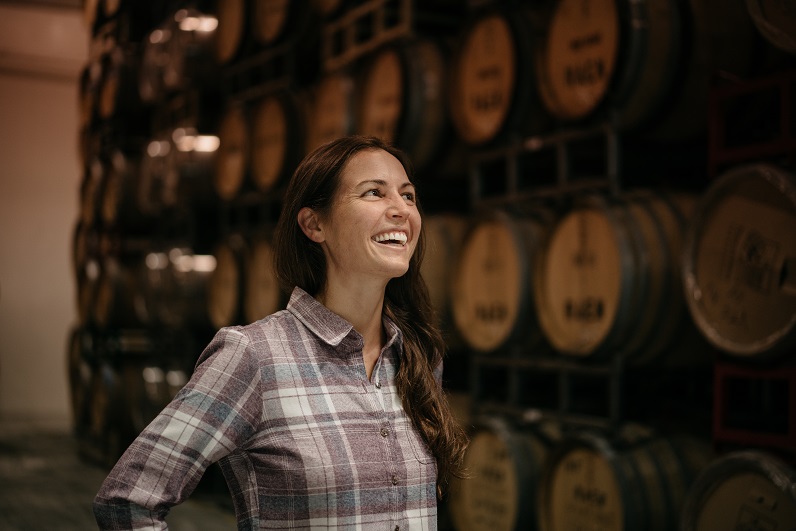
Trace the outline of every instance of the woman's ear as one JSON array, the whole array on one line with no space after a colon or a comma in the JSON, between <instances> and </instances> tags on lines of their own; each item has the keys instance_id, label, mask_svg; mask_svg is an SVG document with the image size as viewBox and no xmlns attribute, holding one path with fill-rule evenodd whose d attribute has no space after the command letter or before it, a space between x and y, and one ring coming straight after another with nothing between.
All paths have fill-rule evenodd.
<instances>
[{"instance_id":1,"label":"woman's ear","mask_svg":"<svg viewBox=\"0 0 796 531\"><path fill-rule=\"evenodd\" d=\"M323 232L318 222L318 217L315 211L308 207L303 207L299 212L297 216L297 221L304 234L311 240L317 243L322 243L325 239Z\"/></svg>"}]
</instances>

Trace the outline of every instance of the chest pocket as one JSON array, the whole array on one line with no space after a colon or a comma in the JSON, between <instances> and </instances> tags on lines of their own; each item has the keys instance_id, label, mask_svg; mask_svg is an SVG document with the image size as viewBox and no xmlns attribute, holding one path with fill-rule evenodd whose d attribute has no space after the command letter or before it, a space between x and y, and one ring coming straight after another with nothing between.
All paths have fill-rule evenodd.
<instances>
[{"instance_id":1,"label":"chest pocket","mask_svg":"<svg viewBox=\"0 0 796 531\"><path fill-rule=\"evenodd\" d=\"M426 465L435 463L434 457L421 435L408 424L402 435L403 435L407 441L411 449L411 454L419 462Z\"/></svg>"}]
</instances>

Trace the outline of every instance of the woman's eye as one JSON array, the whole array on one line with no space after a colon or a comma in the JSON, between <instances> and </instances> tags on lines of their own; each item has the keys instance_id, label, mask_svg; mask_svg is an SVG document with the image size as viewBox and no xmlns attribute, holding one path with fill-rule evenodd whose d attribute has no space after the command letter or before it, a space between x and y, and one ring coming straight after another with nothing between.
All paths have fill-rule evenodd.
<instances>
[{"instance_id":1,"label":"woman's eye","mask_svg":"<svg viewBox=\"0 0 796 531\"><path fill-rule=\"evenodd\" d=\"M378 189L372 189L367 191L363 194L366 196L371 196L378 197L381 195Z\"/></svg>"},{"instance_id":2,"label":"woman's eye","mask_svg":"<svg viewBox=\"0 0 796 531\"><path fill-rule=\"evenodd\" d=\"M403 196L407 201L414 202L415 200L415 194L410 192L405 192L403 195Z\"/></svg>"}]
</instances>

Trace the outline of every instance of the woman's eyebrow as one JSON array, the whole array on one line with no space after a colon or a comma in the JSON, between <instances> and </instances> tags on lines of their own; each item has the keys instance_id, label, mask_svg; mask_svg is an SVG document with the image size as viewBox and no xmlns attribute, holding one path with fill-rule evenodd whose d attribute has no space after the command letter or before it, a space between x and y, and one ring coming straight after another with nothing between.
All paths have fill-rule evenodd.
<instances>
[{"instance_id":1,"label":"woman's eyebrow","mask_svg":"<svg viewBox=\"0 0 796 531\"><path fill-rule=\"evenodd\" d=\"M367 180L360 181L357 185L358 187L363 185L374 184L380 186L386 186L387 184L386 180L376 179L371 179ZM405 189L403 188L410 187L415 188L415 186L412 182L408 181L399 186L400 189Z\"/></svg>"}]
</instances>

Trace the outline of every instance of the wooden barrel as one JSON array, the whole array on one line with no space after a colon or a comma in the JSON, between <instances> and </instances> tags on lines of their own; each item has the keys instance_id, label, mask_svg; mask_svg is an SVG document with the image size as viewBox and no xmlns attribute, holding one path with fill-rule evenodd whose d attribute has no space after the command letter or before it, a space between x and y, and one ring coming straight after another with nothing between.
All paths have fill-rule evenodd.
<instances>
[{"instance_id":1,"label":"wooden barrel","mask_svg":"<svg viewBox=\"0 0 796 531\"><path fill-rule=\"evenodd\" d=\"M149 225L149 218L142 212L136 199L137 193L137 188L140 178L140 162L138 157L129 155L120 150L115 150L111 156L108 168L104 175L101 194L100 217L104 226L111 227L130 233L145 231Z\"/></svg>"},{"instance_id":2,"label":"wooden barrel","mask_svg":"<svg viewBox=\"0 0 796 531\"><path fill-rule=\"evenodd\" d=\"M229 103L224 111L219 128L219 146L217 154L213 183L214 190L220 199L228 201L238 195L243 185L249 166L249 126L246 116L246 112L242 104Z\"/></svg>"},{"instance_id":3,"label":"wooden barrel","mask_svg":"<svg viewBox=\"0 0 796 531\"><path fill-rule=\"evenodd\" d=\"M746 0L747 9L757 29L766 40L778 48L792 54L796 54L796 6L788 0Z\"/></svg>"},{"instance_id":4,"label":"wooden barrel","mask_svg":"<svg viewBox=\"0 0 796 531\"><path fill-rule=\"evenodd\" d=\"M136 361L138 360L129 360L124 364L123 377L123 382L126 399L127 414L130 419L133 433L137 434L143 431L147 426L168 404L189 379L189 373L180 364L165 359Z\"/></svg>"},{"instance_id":5,"label":"wooden barrel","mask_svg":"<svg viewBox=\"0 0 796 531\"><path fill-rule=\"evenodd\" d=\"M455 326L453 316L451 285L456 263L459 258L468 224L468 220L464 216L453 214L436 214L427 216L423 220L423 228L426 238L425 254L421 266L421 274L427 286L433 307L438 319L438 324L441 328L449 349L462 347L462 339Z\"/></svg>"},{"instance_id":6,"label":"wooden barrel","mask_svg":"<svg viewBox=\"0 0 796 531\"><path fill-rule=\"evenodd\" d=\"M373 55L363 69L357 93L356 131L361 134L375 136L397 145L406 151L416 169L423 169L435 162L448 139L445 133L450 124L445 103L446 93L446 53L441 43L434 40L417 38L398 42L383 48Z\"/></svg>"},{"instance_id":7,"label":"wooden barrel","mask_svg":"<svg viewBox=\"0 0 796 531\"><path fill-rule=\"evenodd\" d=\"M104 466L113 466L123 452L126 445L129 426L124 406L125 402L123 388L120 376L114 365L107 361L100 361L92 373L89 418L87 434L98 451L98 457Z\"/></svg>"},{"instance_id":8,"label":"wooden barrel","mask_svg":"<svg viewBox=\"0 0 796 531\"><path fill-rule=\"evenodd\" d=\"M338 138L352 134L354 130L354 111L355 81L353 77L341 72L325 74L312 91L309 105L307 135L307 153L323 144Z\"/></svg>"},{"instance_id":9,"label":"wooden barrel","mask_svg":"<svg viewBox=\"0 0 796 531\"><path fill-rule=\"evenodd\" d=\"M173 36L169 28L164 26L154 29L146 34L141 44L140 61L137 87L140 100L146 104L152 105L162 100L166 92L163 75L166 67L171 59L169 55L169 42Z\"/></svg>"},{"instance_id":10,"label":"wooden barrel","mask_svg":"<svg viewBox=\"0 0 796 531\"><path fill-rule=\"evenodd\" d=\"M484 352L492 351L512 345L527 346L538 344L541 337L534 309L533 285L529 274L543 236L543 223L536 217L515 217L504 211L495 211L475 221L465 237L459 260L455 270L452 291L452 299L454 320L457 330L471 348Z\"/></svg>"},{"instance_id":11,"label":"wooden barrel","mask_svg":"<svg viewBox=\"0 0 796 531\"><path fill-rule=\"evenodd\" d=\"M106 161L98 156L94 156L85 166L80 187L80 210L79 217L80 221L86 225L91 225L98 221L99 217L100 192L103 179L106 169Z\"/></svg>"},{"instance_id":12,"label":"wooden barrel","mask_svg":"<svg viewBox=\"0 0 796 531\"><path fill-rule=\"evenodd\" d=\"M101 5L104 16L109 19L113 18L119 14L123 1L124 0L101 0Z\"/></svg>"},{"instance_id":13,"label":"wooden barrel","mask_svg":"<svg viewBox=\"0 0 796 531\"><path fill-rule=\"evenodd\" d=\"M91 379L93 371L94 358L93 349L93 336L87 327L76 327L70 332L67 353L68 380L72 420L76 435L84 432L88 424L88 419L91 390Z\"/></svg>"},{"instance_id":14,"label":"wooden barrel","mask_svg":"<svg viewBox=\"0 0 796 531\"><path fill-rule=\"evenodd\" d=\"M160 193L160 202L167 208L178 206L185 206L192 208L211 205L217 202L218 197L214 189L213 181L221 142L220 138L214 134L206 134L199 131L198 127L202 121L201 116L185 120L185 123L176 124L168 136L171 144L171 150L165 158L164 180Z\"/></svg>"},{"instance_id":15,"label":"wooden barrel","mask_svg":"<svg viewBox=\"0 0 796 531\"><path fill-rule=\"evenodd\" d=\"M216 61L222 65L232 62L240 56L245 41L248 15L248 0L215 0L215 14L219 24L214 34L214 50Z\"/></svg>"},{"instance_id":16,"label":"wooden barrel","mask_svg":"<svg viewBox=\"0 0 796 531\"><path fill-rule=\"evenodd\" d=\"M241 234L233 233L224 238L215 245L213 252L216 262L216 266L210 278L208 305L208 311L213 328L219 328L236 324L242 324L243 290L245 285L244 268L244 262L247 248Z\"/></svg>"},{"instance_id":17,"label":"wooden barrel","mask_svg":"<svg viewBox=\"0 0 796 531\"><path fill-rule=\"evenodd\" d=\"M100 0L87 0L82 2L83 8L83 19L90 34L93 33L95 24L97 22L98 18L100 4Z\"/></svg>"},{"instance_id":18,"label":"wooden barrel","mask_svg":"<svg viewBox=\"0 0 796 531\"><path fill-rule=\"evenodd\" d=\"M556 222L539 253L540 258L533 272L536 310L543 333L555 350L564 355L593 359L620 355L636 361L649 361L659 355L678 338L676 332L683 324L682 300L679 294L679 248L685 228L685 212L659 194L638 193L620 198L611 198L598 195L586 195L576 198L571 209Z\"/></svg>"},{"instance_id":19,"label":"wooden barrel","mask_svg":"<svg viewBox=\"0 0 796 531\"><path fill-rule=\"evenodd\" d=\"M534 504L538 494L538 484L550 444L550 438L540 430L516 428L499 418L478 420L465 455L465 466L469 474L467 479L453 481L448 509L455 528L459 531L504 531L537 529L537 517Z\"/></svg>"},{"instance_id":20,"label":"wooden barrel","mask_svg":"<svg viewBox=\"0 0 796 531\"><path fill-rule=\"evenodd\" d=\"M244 318L247 323L253 322L282 309L282 296L274 268L274 252L270 234L259 234L252 240L249 254L245 262L245 280L246 284L244 304Z\"/></svg>"},{"instance_id":21,"label":"wooden barrel","mask_svg":"<svg viewBox=\"0 0 796 531\"><path fill-rule=\"evenodd\" d=\"M100 265L100 272L93 304L94 321L100 328L118 328L137 327L146 324L142 317L142 288L141 283L143 263L143 259L133 260L123 260L113 256L103 256Z\"/></svg>"},{"instance_id":22,"label":"wooden barrel","mask_svg":"<svg viewBox=\"0 0 796 531\"><path fill-rule=\"evenodd\" d=\"M621 441L611 441L595 431L567 435L549 453L539 484L538 510L540 529L547 531L589 529L597 531L650 530L674 530L688 490L695 477L710 459L709 445L695 439L654 437L628 445Z\"/></svg>"},{"instance_id":23,"label":"wooden barrel","mask_svg":"<svg viewBox=\"0 0 796 531\"><path fill-rule=\"evenodd\" d=\"M140 166L140 175L136 191L136 202L139 210L147 216L154 216L159 214L163 208L164 188L176 179L173 160L175 149L168 134L160 133L155 135L148 141L143 149Z\"/></svg>"},{"instance_id":24,"label":"wooden barrel","mask_svg":"<svg viewBox=\"0 0 796 531\"><path fill-rule=\"evenodd\" d=\"M540 102L533 67L533 51L538 28L530 11L524 8L510 8L494 7L477 12L466 24L457 46L448 86L448 102L453 125L458 135L465 143L473 145L484 144L506 134L536 134L547 128L549 119Z\"/></svg>"},{"instance_id":25,"label":"wooden barrel","mask_svg":"<svg viewBox=\"0 0 796 531\"><path fill-rule=\"evenodd\" d=\"M210 327L210 322L207 307L209 280L216 266L215 256L197 253L190 246L178 244L164 246L149 253L145 258L145 277L143 284L145 314L151 323L158 326L189 329Z\"/></svg>"},{"instance_id":26,"label":"wooden barrel","mask_svg":"<svg viewBox=\"0 0 796 531\"><path fill-rule=\"evenodd\" d=\"M657 134L689 136L706 129L705 109L710 77L715 71L723 70L745 75L751 67L753 34L750 25L739 8L739 2L719 3L712 0L693 0L686 2L671 0L644 0L640 2L625 0L600 0L584 3L577 0L565 0L555 4L549 15L545 36L537 50L536 67L542 101L547 109L557 118L566 122L595 118L606 119L606 114L598 111L616 111L620 125L627 129L655 127Z\"/></svg>"},{"instance_id":27,"label":"wooden barrel","mask_svg":"<svg viewBox=\"0 0 796 531\"><path fill-rule=\"evenodd\" d=\"M102 75L98 91L98 113L101 119L126 118L132 120L140 118L142 113L140 96L137 87L137 79L139 72L136 55L132 49L127 49L117 46L105 55L102 61Z\"/></svg>"},{"instance_id":28,"label":"wooden barrel","mask_svg":"<svg viewBox=\"0 0 796 531\"><path fill-rule=\"evenodd\" d=\"M796 265L796 176L778 167L768 164L753 164L735 167L713 181L700 200L693 220L687 233L683 261L683 279L686 299L692 318L707 340L723 352L742 359L765 359L791 350L796 338Z\"/></svg>"},{"instance_id":29,"label":"wooden barrel","mask_svg":"<svg viewBox=\"0 0 796 531\"><path fill-rule=\"evenodd\" d=\"M684 531L727 531L745 529L792 529L796 520L796 471L779 458L760 450L747 450L729 453L711 462L696 479L689 492L682 514L680 529Z\"/></svg>"},{"instance_id":30,"label":"wooden barrel","mask_svg":"<svg viewBox=\"0 0 796 531\"><path fill-rule=\"evenodd\" d=\"M260 192L269 192L284 182L294 170L305 153L306 137L306 111L304 99L292 93L286 91L266 96L254 104L250 138L250 160L251 178L254 185Z\"/></svg>"},{"instance_id":31,"label":"wooden barrel","mask_svg":"<svg viewBox=\"0 0 796 531\"><path fill-rule=\"evenodd\" d=\"M218 23L216 18L196 9L184 7L170 14L165 26L171 35L166 47L166 51L170 59L165 65L162 73L163 77L163 85L167 91L177 92L189 90L192 86L210 82L210 76L217 75L217 66L213 59L213 34Z\"/></svg>"},{"instance_id":32,"label":"wooden barrel","mask_svg":"<svg viewBox=\"0 0 796 531\"><path fill-rule=\"evenodd\" d=\"M292 38L297 39L306 31L313 12L309 4L309 0L252 0L250 19L251 31L254 42L263 47L272 46Z\"/></svg>"}]
</instances>

